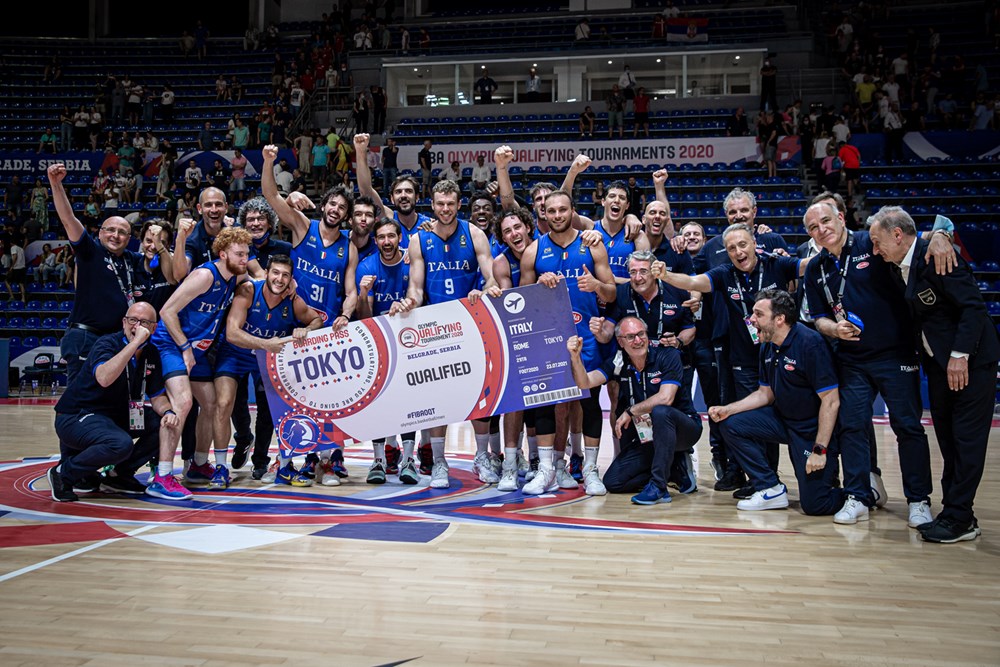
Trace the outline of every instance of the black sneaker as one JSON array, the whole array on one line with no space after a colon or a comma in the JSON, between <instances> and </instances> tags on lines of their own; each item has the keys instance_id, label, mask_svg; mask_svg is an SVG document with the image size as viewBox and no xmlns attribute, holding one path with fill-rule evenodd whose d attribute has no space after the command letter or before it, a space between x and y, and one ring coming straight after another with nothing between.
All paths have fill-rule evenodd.
<instances>
[{"instance_id":1,"label":"black sneaker","mask_svg":"<svg viewBox=\"0 0 1000 667\"><path fill-rule=\"evenodd\" d=\"M105 475L101 477L100 488L101 491L107 493L119 493L129 495L144 495L146 490L146 486L137 480L134 476L128 475L119 476L117 475Z\"/></svg>"},{"instance_id":2,"label":"black sneaker","mask_svg":"<svg viewBox=\"0 0 1000 667\"><path fill-rule=\"evenodd\" d=\"M433 454L431 444L423 444L418 447L419 471L420 475L431 475L433 464Z\"/></svg>"},{"instance_id":3,"label":"black sneaker","mask_svg":"<svg viewBox=\"0 0 1000 667\"><path fill-rule=\"evenodd\" d=\"M950 544L965 541L975 540L981 533L976 520L964 524L948 518L940 518L931 524L928 528L921 530L921 535L924 540L930 542Z\"/></svg>"},{"instance_id":4,"label":"black sneaker","mask_svg":"<svg viewBox=\"0 0 1000 667\"><path fill-rule=\"evenodd\" d=\"M255 466L252 471L251 478L258 481L266 474L269 466L265 465L261 467Z\"/></svg>"},{"instance_id":5,"label":"black sneaker","mask_svg":"<svg viewBox=\"0 0 1000 667\"><path fill-rule=\"evenodd\" d=\"M73 493L84 494L95 493L100 490L101 482L101 474L96 472L95 472L76 482L72 486Z\"/></svg>"},{"instance_id":6,"label":"black sneaker","mask_svg":"<svg viewBox=\"0 0 1000 667\"><path fill-rule=\"evenodd\" d=\"M399 464L401 456L400 449L391 445L386 445L385 450L386 474L399 475Z\"/></svg>"},{"instance_id":7,"label":"black sneaker","mask_svg":"<svg viewBox=\"0 0 1000 667\"><path fill-rule=\"evenodd\" d=\"M754 495L755 490L752 484L747 483L732 493L734 499L742 500L747 499Z\"/></svg>"},{"instance_id":8,"label":"black sneaker","mask_svg":"<svg viewBox=\"0 0 1000 667\"><path fill-rule=\"evenodd\" d=\"M741 488L745 484L746 479L742 471L738 469L732 468L727 470L720 480L715 483L714 488L717 491L733 491Z\"/></svg>"},{"instance_id":9,"label":"black sneaker","mask_svg":"<svg viewBox=\"0 0 1000 667\"><path fill-rule=\"evenodd\" d=\"M74 502L79 500L77 494L73 492L72 485L68 484L62 475L57 469L59 464L50 468L47 474L47 478L50 485L52 499L57 502Z\"/></svg>"},{"instance_id":10,"label":"black sneaker","mask_svg":"<svg viewBox=\"0 0 1000 667\"><path fill-rule=\"evenodd\" d=\"M243 444L237 443L234 449L231 461L231 468L235 470L243 468L247 462L249 453L253 445L253 438L251 438L250 442Z\"/></svg>"}]
</instances>

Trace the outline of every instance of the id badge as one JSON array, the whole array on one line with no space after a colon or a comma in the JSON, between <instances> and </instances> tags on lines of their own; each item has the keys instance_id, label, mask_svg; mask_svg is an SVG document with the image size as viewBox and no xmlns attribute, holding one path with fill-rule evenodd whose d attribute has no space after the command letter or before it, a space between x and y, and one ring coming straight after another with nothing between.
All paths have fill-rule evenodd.
<instances>
[{"instance_id":1,"label":"id badge","mask_svg":"<svg viewBox=\"0 0 1000 667\"><path fill-rule=\"evenodd\" d=\"M144 417L144 403L141 401L129 401L129 422L130 430L135 431L139 431L144 430L144 426L145 422Z\"/></svg>"},{"instance_id":2,"label":"id badge","mask_svg":"<svg viewBox=\"0 0 1000 667\"><path fill-rule=\"evenodd\" d=\"M744 320L750 337L753 344L755 345L759 345L759 333L755 325L751 321L749 317Z\"/></svg>"},{"instance_id":3,"label":"id badge","mask_svg":"<svg viewBox=\"0 0 1000 667\"><path fill-rule=\"evenodd\" d=\"M653 441L653 433L651 419L649 414L633 416L633 422L636 428L639 438L642 443L649 443Z\"/></svg>"}]
</instances>

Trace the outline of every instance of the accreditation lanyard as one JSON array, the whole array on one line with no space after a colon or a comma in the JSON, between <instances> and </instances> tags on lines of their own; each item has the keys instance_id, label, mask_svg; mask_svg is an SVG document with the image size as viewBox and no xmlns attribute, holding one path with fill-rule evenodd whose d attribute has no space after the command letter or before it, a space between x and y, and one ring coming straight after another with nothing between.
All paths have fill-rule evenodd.
<instances>
[{"instance_id":1,"label":"accreditation lanyard","mask_svg":"<svg viewBox=\"0 0 1000 667\"><path fill-rule=\"evenodd\" d=\"M659 341L663 334L663 324L662 306L664 298L663 285L657 280L658 294L649 304L646 304L645 299L630 287L633 304L637 314L647 314L658 296L661 307L657 321L656 334L655 339L650 339L650 345L659 344Z\"/></svg>"},{"instance_id":2,"label":"accreditation lanyard","mask_svg":"<svg viewBox=\"0 0 1000 667\"><path fill-rule=\"evenodd\" d=\"M122 259L124 265L125 277L125 281L123 282L121 274L113 256L109 257L111 267L121 290L126 300L128 308L135 304L132 270L131 266L123 254Z\"/></svg>"},{"instance_id":3,"label":"accreditation lanyard","mask_svg":"<svg viewBox=\"0 0 1000 667\"><path fill-rule=\"evenodd\" d=\"M645 379L645 375L644 371L639 371L633 367L627 378L630 390L633 405L634 405L646 399ZM639 394L636 384L638 384L638 389L641 389L642 399L638 398Z\"/></svg>"},{"instance_id":4,"label":"accreditation lanyard","mask_svg":"<svg viewBox=\"0 0 1000 667\"><path fill-rule=\"evenodd\" d=\"M633 371L629 374L628 381L631 394L631 404L633 407L637 404L645 400L646 396L645 377L645 372L637 370L633 367ZM652 442L653 436L651 418L649 414L633 415L632 420L641 443L646 443ZM642 400L638 399L638 395L636 383L642 391ZM647 364L650 362L647 357Z\"/></svg>"},{"instance_id":5,"label":"accreditation lanyard","mask_svg":"<svg viewBox=\"0 0 1000 667\"><path fill-rule=\"evenodd\" d=\"M138 431L144 430L145 423L144 412L144 398L146 390L146 382L145 363L143 364L142 379L138 399L133 399L132 384L130 373L130 369L135 362L134 357L126 364L125 371L127 387L129 398L128 404L129 410L129 430Z\"/></svg>"},{"instance_id":6,"label":"accreditation lanyard","mask_svg":"<svg viewBox=\"0 0 1000 667\"><path fill-rule=\"evenodd\" d=\"M848 233L847 241L846 256L842 253L844 259L842 268L840 259L835 259L835 263L838 269L841 279L836 298L835 300L829 287L829 277L821 261L820 265L821 277L825 296L838 321L845 319L843 312L842 300L846 287L846 279L850 264L851 251L853 244L853 234Z\"/></svg>"},{"instance_id":7,"label":"accreditation lanyard","mask_svg":"<svg viewBox=\"0 0 1000 667\"><path fill-rule=\"evenodd\" d=\"M740 277L740 273L733 265L732 270L733 278L740 296L739 302L743 312L744 320L748 320L750 316L750 312L746 304L749 299L753 299L756 293L758 293L762 290L764 267L759 257L755 268L758 272L758 284L756 292L752 295L749 291L751 276L747 274L746 279L748 291L744 291L742 284L744 280Z\"/></svg>"}]
</instances>

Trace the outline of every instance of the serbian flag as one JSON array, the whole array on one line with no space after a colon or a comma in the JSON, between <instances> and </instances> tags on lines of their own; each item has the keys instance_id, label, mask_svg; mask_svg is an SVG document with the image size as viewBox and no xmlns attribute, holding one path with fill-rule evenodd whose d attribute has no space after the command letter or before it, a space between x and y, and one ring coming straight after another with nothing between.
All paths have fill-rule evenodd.
<instances>
[{"instance_id":1,"label":"serbian flag","mask_svg":"<svg viewBox=\"0 0 1000 667\"><path fill-rule=\"evenodd\" d=\"M705 18L671 18L667 20L667 41L674 43L704 43L708 41L708 30L709 19Z\"/></svg>"}]
</instances>

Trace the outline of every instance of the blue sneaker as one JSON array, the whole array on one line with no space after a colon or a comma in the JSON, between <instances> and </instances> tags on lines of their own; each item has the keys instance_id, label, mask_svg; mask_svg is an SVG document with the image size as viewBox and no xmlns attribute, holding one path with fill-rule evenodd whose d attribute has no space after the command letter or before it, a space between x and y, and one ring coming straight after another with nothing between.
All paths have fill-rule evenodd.
<instances>
[{"instance_id":1,"label":"blue sneaker","mask_svg":"<svg viewBox=\"0 0 1000 667\"><path fill-rule=\"evenodd\" d=\"M671 472L671 482L677 485L679 493L684 494L689 494L697 491L697 479L693 466L692 455L689 453L683 453L675 457Z\"/></svg>"},{"instance_id":2,"label":"blue sneaker","mask_svg":"<svg viewBox=\"0 0 1000 667\"><path fill-rule=\"evenodd\" d=\"M289 465L279 468L276 474L274 483L296 487L307 487L313 485L313 479L305 476L301 470L296 470L290 461Z\"/></svg>"},{"instance_id":3,"label":"blue sneaker","mask_svg":"<svg viewBox=\"0 0 1000 667\"><path fill-rule=\"evenodd\" d=\"M332 469L336 476L343 478L347 478L349 475L348 471L344 463L344 458L343 451L338 448L332 452L330 461Z\"/></svg>"},{"instance_id":4,"label":"blue sneaker","mask_svg":"<svg viewBox=\"0 0 1000 667\"><path fill-rule=\"evenodd\" d=\"M672 499L668 491L659 489L651 480L640 493L631 498L631 503L639 505L652 505L660 503L669 503Z\"/></svg>"},{"instance_id":5,"label":"blue sneaker","mask_svg":"<svg viewBox=\"0 0 1000 667\"><path fill-rule=\"evenodd\" d=\"M570 457L570 468L569 466L570 475L578 482L583 482L583 473L582 468L584 460L582 456L573 453Z\"/></svg>"},{"instance_id":6,"label":"blue sneaker","mask_svg":"<svg viewBox=\"0 0 1000 667\"><path fill-rule=\"evenodd\" d=\"M228 488L231 482L231 480L228 468L224 465L218 465L215 470L208 485L209 489L216 489L223 490Z\"/></svg>"},{"instance_id":7,"label":"blue sneaker","mask_svg":"<svg viewBox=\"0 0 1000 667\"><path fill-rule=\"evenodd\" d=\"M300 474L310 479L315 479L316 473L316 469L319 463L319 458L317 454L313 453L310 453L306 455L305 463L299 471Z\"/></svg>"}]
</instances>

